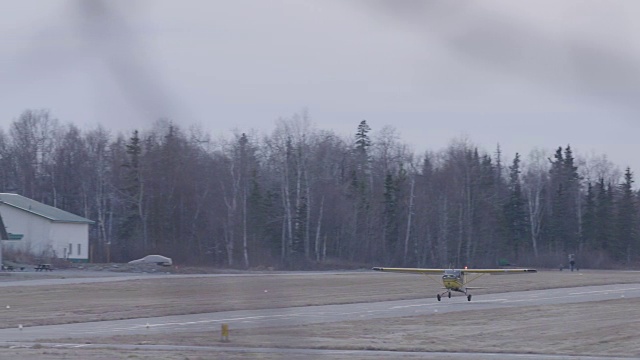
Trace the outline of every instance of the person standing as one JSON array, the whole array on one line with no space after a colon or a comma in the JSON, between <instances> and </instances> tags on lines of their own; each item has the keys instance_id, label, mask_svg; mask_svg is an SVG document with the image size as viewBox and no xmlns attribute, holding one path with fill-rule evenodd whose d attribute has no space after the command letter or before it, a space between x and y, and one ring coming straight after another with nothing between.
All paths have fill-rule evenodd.
<instances>
[{"instance_id":1,"label":"person standing","mask_svg":"<svg viewBox=\"0 0 640 360\"><path fill-rule=\"evenodd\" d=\"M575 266L575 254L569 254L568 257L569 259L570 269L573 273Z\"/></svg>"}]
</instances>

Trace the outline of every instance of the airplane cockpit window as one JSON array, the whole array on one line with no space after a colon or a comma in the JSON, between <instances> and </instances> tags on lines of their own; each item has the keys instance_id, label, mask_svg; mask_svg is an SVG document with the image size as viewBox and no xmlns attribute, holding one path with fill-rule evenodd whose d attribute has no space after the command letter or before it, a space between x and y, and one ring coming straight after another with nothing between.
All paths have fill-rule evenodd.
<instances>
[{"instance_id":1,"label":"airplane cockpit window","mask_svg":"<svg viewBox=\"0 0 640 360\"><path fill-rule=\"evenodd\" d=\"M444 278L456 278L460 277L460 271L454 270L445 270L443 277Z\"/></svg>"}]
</instances>

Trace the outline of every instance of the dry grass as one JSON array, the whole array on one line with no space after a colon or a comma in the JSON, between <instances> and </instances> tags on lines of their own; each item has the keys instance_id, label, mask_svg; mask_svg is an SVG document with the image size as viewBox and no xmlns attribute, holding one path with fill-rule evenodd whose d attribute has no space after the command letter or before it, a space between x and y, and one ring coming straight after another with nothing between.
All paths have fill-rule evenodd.
<instances>
[{"instance_id":1,"label":"dry grass","mask_svg":"<svg viewBox=\"0 0 640 360\"><path fill-rule=\"evenodd\" d=\"M308 325L282 329L253 329L232 331L234 346L303 347L341 349L372 349L418 351L449 351L453 342L459 351L614 355L640 356L640 349L636 337L640 330L640 299L629 299L603 302L496 310L459 312L418 317ZM108 283L55 286L22 286L3 289L0 297L1 327L12 327L18 324L35 325L235 310L378 301L431 297L440 290L437 283L425 281L424 276L367 272L349 272L314 275L282 274L228 277L155 279ZM640 283L640 273L607 271L562 272L547 271L536 274L511 276L484 276L473 284L489 288L473 292L481 293L620 283ZM185 333L162 335L92 339L99 343L210 345L217 334ZM192 354L181 358L198 359L200 355ZM11 309L4 309L4 304L11 304Z\"/></svg>"},{"instance_id":2,"label":"dry grass","mask_svg":"<svg viewBox=\"0 0 640 360\"><path fill-rule=\"evenodd\" d=\"M210 360L214 359L233 360L244 360L248 359L265 360L290 360L294 359L315 360L382 360L393 359L401 357L406 360L442 360L442 356L421 353L411 354L404 353L401 355L385 353L381 354L373 352L356 354L335 352L329 354L309 353L282 353L262 351L255 351L251 349L240 351L232 351L221 349L204 349L196 351L175 351L143 350L139 349L133 350L111 349L107 348L99 349L55 349L40 347L34 349L0 349L0 359L59 360L67 360L71 359L84 360L115 360L119 359L144 360ZM455 360L455 357L447 356L448 360Z\"/></svg>"},{"instance_id":3,"label":"dry grass","mask_svg":"<svg viewBox=\"0 0 640 360\"><path fill-rule=\"evenodd\" d=\"M10 359L14 360L18 359L41 360L67 360L71 359L84 360L116 360L120 359L135 360L210 360L214 359L235 360L253 359L270 360L276 360L283 359L282 355L276 354L264 354L248 352L237 353L225 351L164 351L142 350L102 349L61 349L39 348L38 346L34 349L1 349L0 359ZM346 356L337 358L334 360L341 360L354 359ZM313 360L314 357L305 357L306 360ZM321 359L328 359L324 357Z\"/></svg>"}]
</instances>

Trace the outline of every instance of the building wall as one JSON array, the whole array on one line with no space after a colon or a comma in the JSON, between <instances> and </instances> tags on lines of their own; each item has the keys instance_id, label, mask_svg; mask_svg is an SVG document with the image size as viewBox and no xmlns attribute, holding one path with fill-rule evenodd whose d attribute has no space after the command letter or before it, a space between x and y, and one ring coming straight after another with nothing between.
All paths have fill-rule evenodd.
<instances>
[{"instance_id":1,"label":"building wall","mask_svg":"<svg viewBox=\"0 0 640 360\"><path fill-rule=\"evenodd\" d=\"M2 215L7 232L17 234L24 234L23 240L15 241L5 241L5 246L29 252L37 256L53 254L59 258L68 258L73 260L82 261L88 260L88 224L82 223L55 223L43 217L4 204L0 204L0 212ZM69 244L71 244L72 251L69 255ZM78 245L80 245L80 253L78 253Z\"/></svg>"},{"instance_id":2,"label":"building wall","mask_svg":"<svg viewBox=\"0 0 640 360\"><path fill-rule=\"evenodd\" d=\"M82 223L51 223L50 232L50 237L53 241L53 245L59 258L60 257L76 260L88 260L88 224Z\"/></svg>"}]
</instances>

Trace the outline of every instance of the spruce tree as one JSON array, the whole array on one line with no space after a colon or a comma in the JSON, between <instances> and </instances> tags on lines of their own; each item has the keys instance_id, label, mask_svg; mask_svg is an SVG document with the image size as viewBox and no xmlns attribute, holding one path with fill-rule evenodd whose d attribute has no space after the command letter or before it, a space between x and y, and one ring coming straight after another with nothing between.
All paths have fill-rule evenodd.
<instances>
[{"instance_id":1,"label":"spruce tree","mask_svg":"<svg viewBox=\"0 0 640 360\"><path fill-rule=\"evenodd\" d=\"M573 154L570 146L566 146L563 165L564 169L565 195L564 203L566 216L564 223L566 237L563 243L564 252L571 253L577 252L580 247L580 211L579 207L580 201L580 177L578 173L578 169L575 165Z\"/></svg>"},{"instance_id":2,"label":"spruce tree","mask_svg":"<svg viewBox=\"0 0 640 360\"><path fill-rule=\"evenodd\" d=\"M527 236L528 222L525 204L525 199L522 193L520 178L520 157L517 152L512 164L509 168L509 196L507 202L504 206L504 217L506 221L506 227L508 236L507 240L517 260L519 258L521 251L525 245Z\"/></svg>"},{"instance_id":3,"label":"spruce tree","mask_svg":"<svg viewBox=\"0 0 640 360\"><path fill-rule=\"evenodd\" d=\"M580 192L580 180L574 160L571 148L567 146L564 151L561 146L556 150L550 171L551 195L551 213L549 233L552 246L554 251L563 253L563 254L576 252L580 246L579 200Z\"/></svg>"},{"instance_id":4,"label":"spruce tree","mask_svg":"<svg viewBox=\"0 0 640 360\"><path fill-rule=\"evenodd\" d=\"M383 222L384 226L383 231L383 240L385 244L385 254L387 257L387 262L395 254L398 238L397 205L397 190L396 183L391 173L387 173L384 182L384 192L383 196L384 200L383 215Z\"/></svg>"},{"instance_id":5,"label":"spruce tree","mask_svg":"<svg viewBox=\"0 0 640 360\"><path fill-rule=\"evenodd\" d=\"M587 187L587 191L585 197L585 202L583 208L583 213L581 221L581 243L586 250L591 250L597 247L597 229L596 216L597 218L596 209L596 191L591 182L588 182Z\"/></svg>"},{"instance_id":6,"label":"spruce tree","mask_svg":"<svg viewBox=\"0 0 640 360\"><path fill-rule=\"evenodd\" d=\"M352 261L356 255L361 256L368 253L372 246L369 226L371 217L370 210L371 206L370 201L372 191L370 181L371 177L369 151L371 145L371 141L368 134L371 129L364 119L358 126L355 136L355 141L353 151L353 166L351 173L350 195L353 202L353 220L351 240L352 241L350 254ZM384 248L384 244L380 244L380 248Z\"/></svg>"},{"instance_id":7,"label":"spruce tree","mask_svg":"<svg viewBox=\"0 0 640 360\"><path fill-rule=\"evenodd\" d=\"M142 200L142 173L140 165L140 159L142 155L142 147L138 131L134 129L133 133L126 146L127 161L122 166L127 170L124 174L124 187L121 192L126 196L126 208L122 223L119 229L119 236L121 256L125 259L129 259L134 249L141 225L140 208Z\"/></svg>"},{"instance_id":8,"label":"spruce tree","mask_svg":"<svg viewBox=\"0 0 640 360\"><path fill-rule=\"evenodd\" d=\"M594 247L605 252L609 252L610 244L613 238L612 231L613 211L612 192L605 182L604 178L600 178L596 186L596 209L595 226L596 242Z\"/></svg>"},{"instance_id":9,"label":"spruce tree","mask_svg":"<svg viewBox=\"0 0 640 360\"><path fill-rule=\"evenodd\" d=\"M564 205L566 194L565 184L563 180L564 169L563 166L564 160L562 147L559 147L554 154L554 160L551 161L550 176L550 184L551 188L548 194L550 197L550 210L549 225L547 231L550 246L552 251L557 252L565 236L563 223L566 216L566 209Z\"/></svg>"},{"instance_id":10,"label":"spruce tree","mask_svg":"<svg viewBox=\"0 0 640 360\"><path fill-rule=\"evenodd\" d=\"M615 259L630 263L634 254L637 249L638 235L638 212L636 204L636 200L634 192L632 188L633 181L633 175L629 167L627 168L624 175L624 182L619 185L619 194L616 208L617 208L616 224L616 240L612 243L613 247L612 252Z\"/></svg>"}]
</instances>

